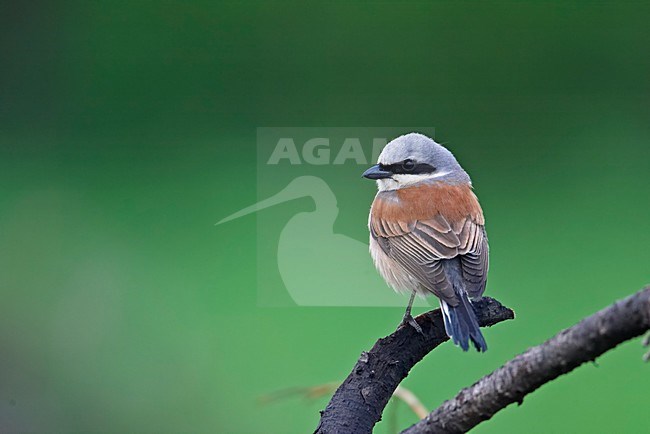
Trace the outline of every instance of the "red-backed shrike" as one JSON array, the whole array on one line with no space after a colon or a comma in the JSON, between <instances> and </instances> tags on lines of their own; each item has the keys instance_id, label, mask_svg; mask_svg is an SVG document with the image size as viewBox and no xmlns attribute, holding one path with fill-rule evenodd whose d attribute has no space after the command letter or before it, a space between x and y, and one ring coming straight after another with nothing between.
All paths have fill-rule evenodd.
<instances>
[{"instance_id":1,"label":"red-backed shrike","mask_svg":"<svg viewBox=\"0 0 650 434\"><path fill-rule=\"evenodd\" d=\"M415 295L425 296L433 294L439 298L446 331L454 343L467 351L470 339L478 351L487 351L487 346L469 300L480 298L485 288L488 269L488 242L484 226L484 217L477 198L473 192L470 178L457 161L451 152L424 135L412 133L397 138L386 145L379 157L378 164L365 171L363 176L377 181L378 191L371 208L369 220L370 240L370 251L377 269L389 285L397 291L412 293L403 319L421 332L420 326L411 317L411 308Z\"/></svg>"}]
</instances>

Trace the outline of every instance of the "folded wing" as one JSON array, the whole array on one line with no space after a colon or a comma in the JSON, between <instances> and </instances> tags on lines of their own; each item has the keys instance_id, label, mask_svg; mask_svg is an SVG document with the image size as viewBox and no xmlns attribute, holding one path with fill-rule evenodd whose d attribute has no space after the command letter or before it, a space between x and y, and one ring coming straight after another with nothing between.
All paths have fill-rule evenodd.
<instances>
[{"instance_id":1,"label":"folded wing","mask_svg":"<svg viewBox=\"0 0 650 434\"><path fill-rule=\"evenodd\" d=\"M421 218L410 222L403 219L391 219L380 216L372 216L370 220L370 232L386 255L393 259L419 281L423 289L434 294L452 306L456 306L459 302L450 277L446 273L442 261L459 257L464 287L470 297L479 297L485 288L488 266L488 244L481 214L468 214L463 218L449 219L439 212L429 218Z\"/></svg>"}]
</instances>

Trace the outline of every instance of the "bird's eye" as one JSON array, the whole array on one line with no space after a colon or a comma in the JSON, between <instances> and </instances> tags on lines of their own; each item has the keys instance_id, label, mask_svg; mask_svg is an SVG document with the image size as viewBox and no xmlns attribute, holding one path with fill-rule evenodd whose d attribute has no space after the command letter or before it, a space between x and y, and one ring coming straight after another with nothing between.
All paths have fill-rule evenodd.
<instances>
[{"instance_id":1,"label":"bird's eye","mask_svg":"<svg viewBox=\"0 0 650 434\"><path fill-rule=\"evenodd\" d=\"M412 160L408 159L402 162L402 167L405 171L409 172L415 169L415 164Z\"/></svg>"}]
</instances>

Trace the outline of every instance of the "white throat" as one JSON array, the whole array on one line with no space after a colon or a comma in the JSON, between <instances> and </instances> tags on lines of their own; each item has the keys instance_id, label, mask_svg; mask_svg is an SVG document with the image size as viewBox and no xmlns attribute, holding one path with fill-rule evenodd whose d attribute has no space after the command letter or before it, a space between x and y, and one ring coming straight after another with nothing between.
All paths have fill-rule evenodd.
<instances>
[{"instance_id":1,"label":"white throat","mask_svg":"<svg viewBox=\"0 0 650 434\"><path fill-rule=\"evenodd\" d=\"M395 190L411 186L422 182L435 180L443 178L451 173L450 171L439 171L439 172L423 174L394 174L391 178L381 179L377 180L378 190L381 191L388 191Z\"/></svg>"}]
</instances>

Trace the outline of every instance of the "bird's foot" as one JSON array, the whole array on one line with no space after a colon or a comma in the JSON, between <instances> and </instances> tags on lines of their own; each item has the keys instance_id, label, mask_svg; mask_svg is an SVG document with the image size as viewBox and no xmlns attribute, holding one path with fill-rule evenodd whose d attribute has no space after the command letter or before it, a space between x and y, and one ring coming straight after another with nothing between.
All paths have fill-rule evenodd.
<instances>
[{"instance_id":1,"label":"bird's foot","mask_svg":"<svg viewBox=\"0 0 650 434\"><path fill-rule=\"evenodd\" d=\"M642 345L647 348L650 347L650 332L648 332L645 336L642 341ZM643 355L643 359L645 363L646 362L650 361L650 350Z\"/></svg>"},{"instance_id":2,"label":"bird's foot","mask_svg":"<svg viewBox=\"0 0 650 434\"><path fill-rule=\"evenodd\" d=\"M424 336L424 335L423 331L421 327L410 313L406 313L408 314L405 314L402 320L402 324L407 324L411 326L420 334Z\"/></svg>"}]
</instances>

